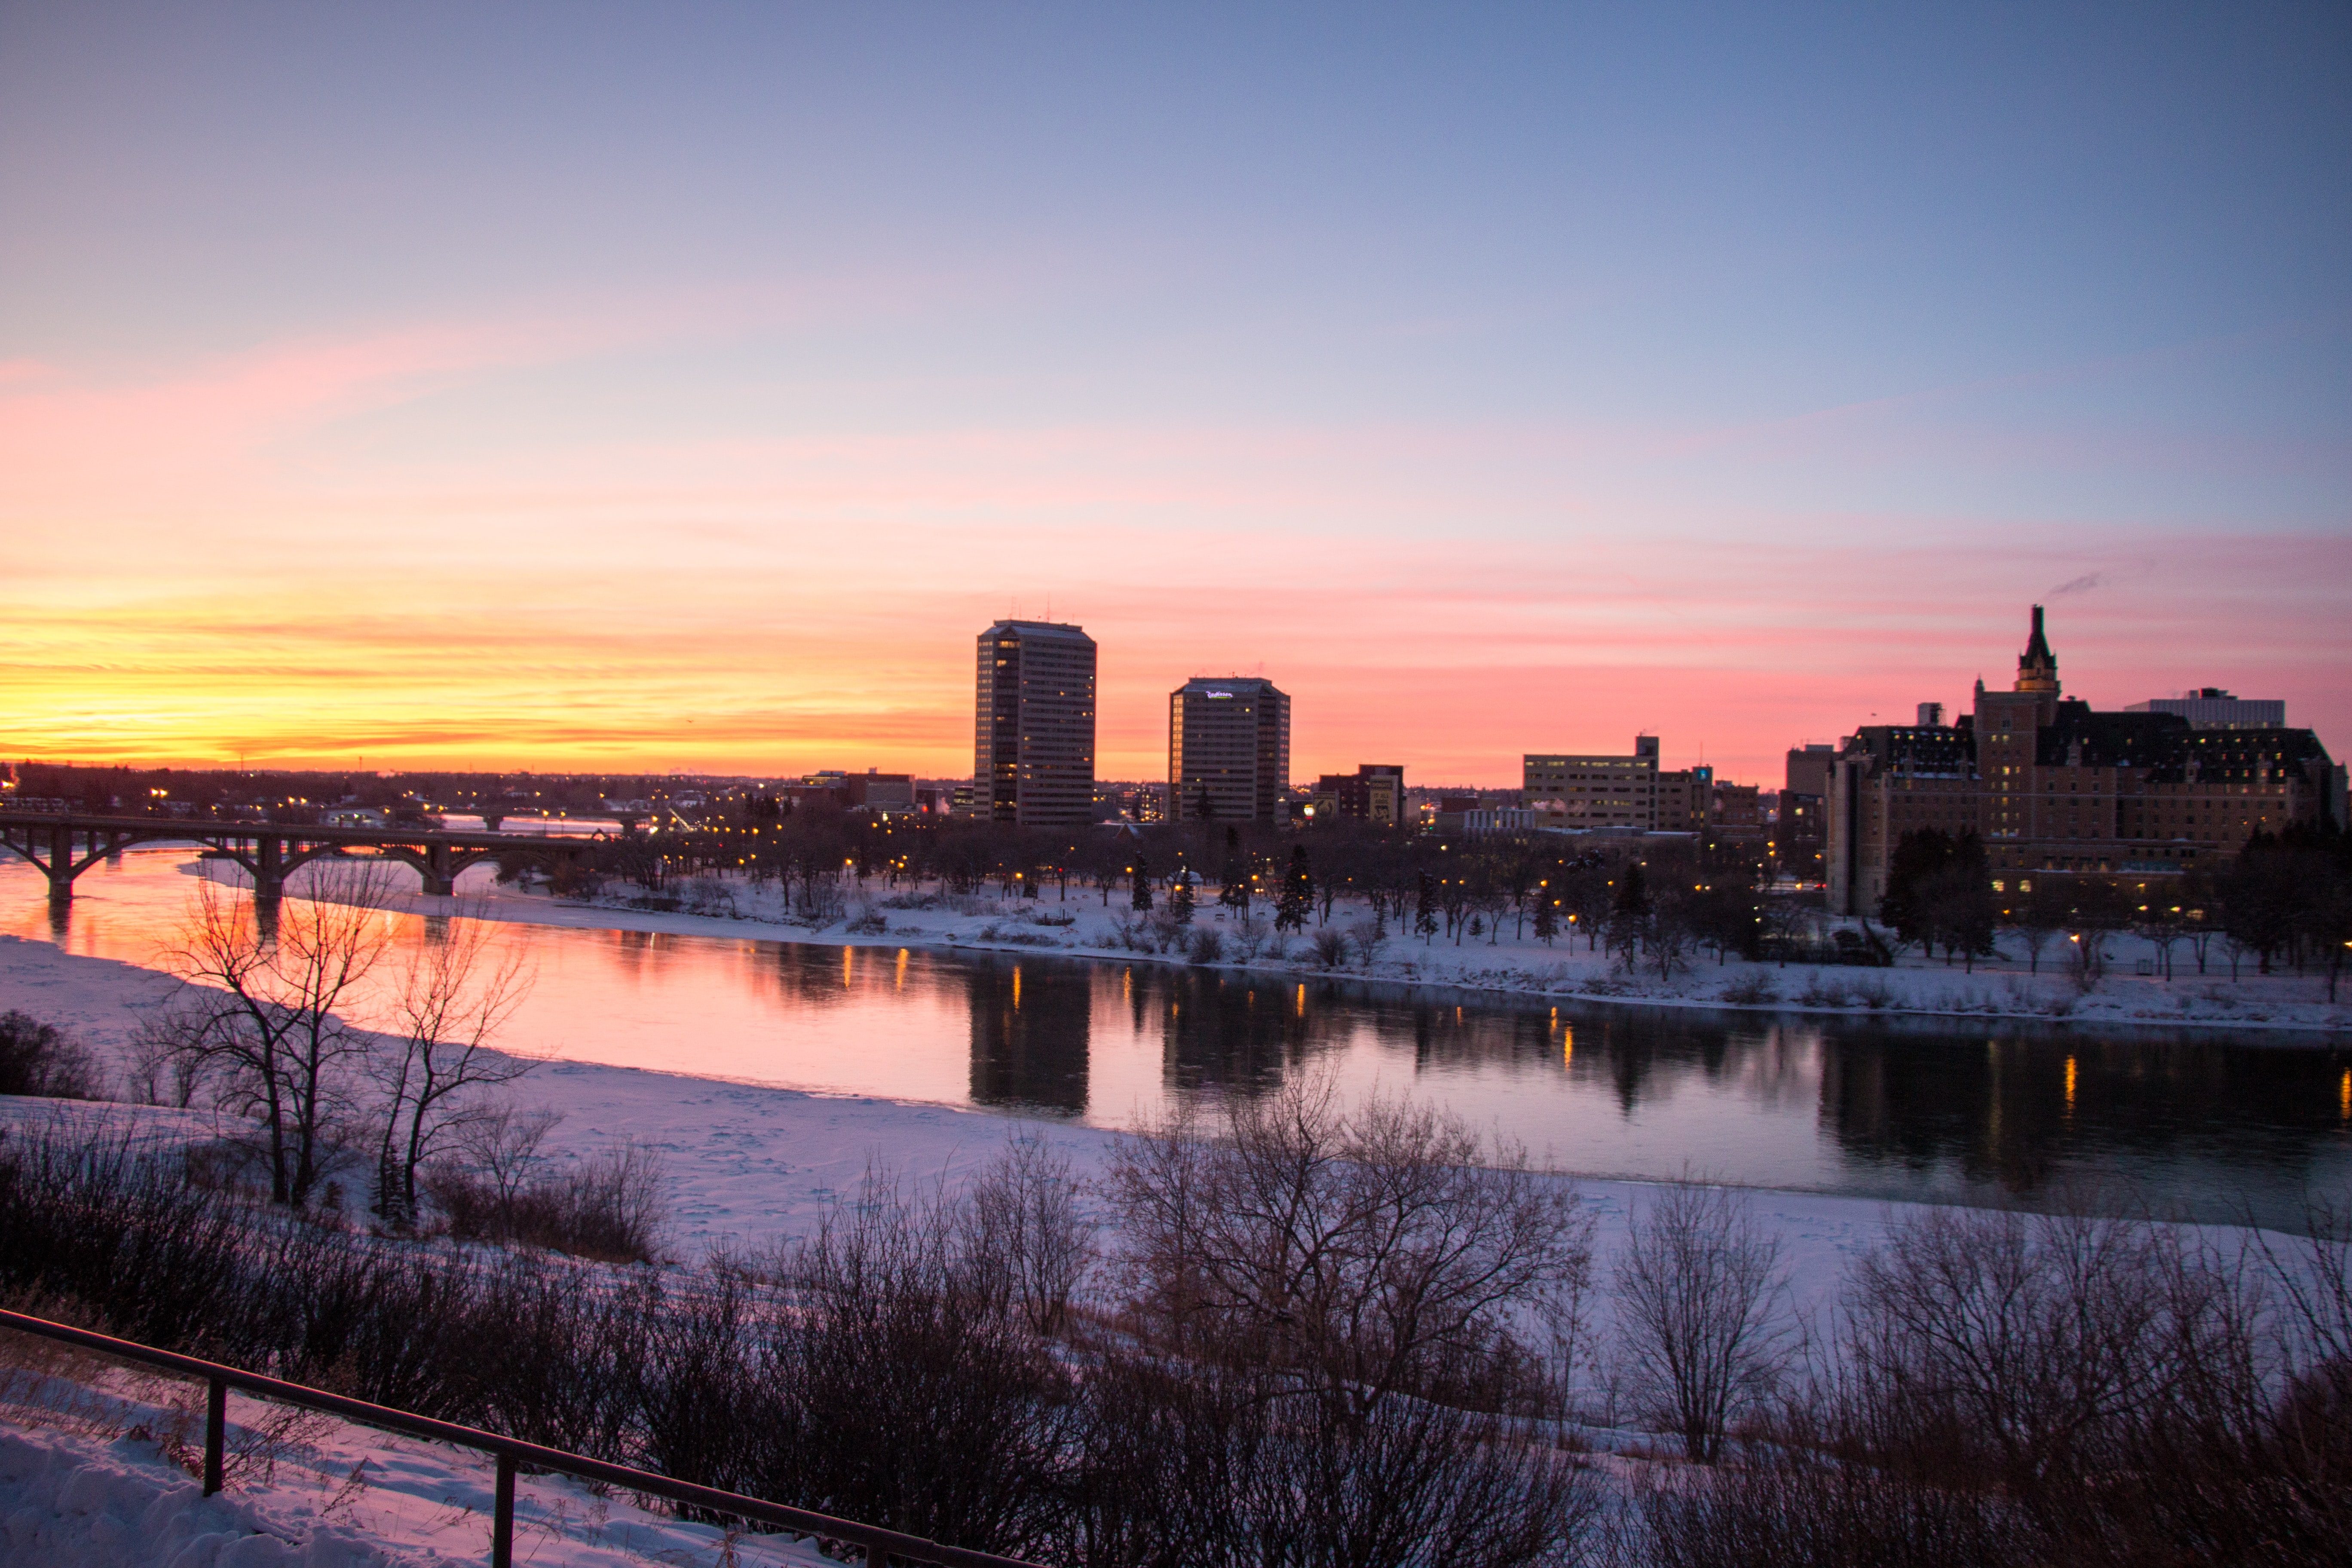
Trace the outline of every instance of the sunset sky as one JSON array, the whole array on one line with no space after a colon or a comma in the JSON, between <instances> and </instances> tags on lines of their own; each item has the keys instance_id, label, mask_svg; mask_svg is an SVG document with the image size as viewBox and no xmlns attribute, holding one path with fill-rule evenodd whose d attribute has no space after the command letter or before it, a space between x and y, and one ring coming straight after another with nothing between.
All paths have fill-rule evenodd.
<instances>
[{"instance_id":1,"label":"sunset sky","mask_svg":"<svg viewBox=\"0 0 2352 1568\"><path fill-rule=\"evenodd\" d=\"M1100 774L1164 772L1166 692L1194 673L1265 672L1293 695L1295 773L1397 761L1419 782L1516 783L1523 751L1627 749L1636 730L1662 734L1667 762L1777 784L1783 749L2007 680L2039 600L2070 692L2108 708L2206 683L2285 702L2342 759L2352 728L2352 8L2285 6L401 5L0 5L0 755L184 763L969 773L972 637L1007 612L1081 622L1101 646Z\"/></svg>"}]
</instances>

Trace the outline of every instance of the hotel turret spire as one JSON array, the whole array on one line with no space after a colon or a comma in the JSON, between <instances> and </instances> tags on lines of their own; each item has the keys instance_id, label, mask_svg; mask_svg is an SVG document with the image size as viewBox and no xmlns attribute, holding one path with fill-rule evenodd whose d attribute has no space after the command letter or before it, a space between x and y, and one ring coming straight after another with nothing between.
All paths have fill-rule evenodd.
<instances>
[{"instance_id":1,"label":"hotel turret spire","mask_svg":"<svg viewBox=\"0 0 2352 1568\"><path fill-rule=\"evenodd\" d=\"M2021 693L2045 694L2054 698L2060 691L2056 661L2044 637L2044 608L2037 605L2032 608L2032 628L2029 641L2019 661L2019 672L2013 689Z\"/></svg>"}]
</instances>

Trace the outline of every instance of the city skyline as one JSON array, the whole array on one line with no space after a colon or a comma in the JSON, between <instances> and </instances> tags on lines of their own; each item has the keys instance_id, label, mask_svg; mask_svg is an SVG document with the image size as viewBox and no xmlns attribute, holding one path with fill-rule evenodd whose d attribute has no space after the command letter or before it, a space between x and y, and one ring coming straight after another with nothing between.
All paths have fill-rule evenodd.
<instances>
[{"instance_id":1,"label":"city skyline","mask_svg":"<svg viewBox=\"0 0 2352 1568\"><path fill-rule=\"evenodd\" d=\"M1343 32L1301 13L1197 19L1024 8L982 18L713 6L695 22L551 11L128 8L0 17L0 752L89 760L786 773L852 760L939 777L968 768L967 629L1011 612L1085 622L1101 645L1097 773L1154 776L1169 684L1202 668L1265 669L1297 697L1297 778L1397 755L1422 778L1507 785L1526 752L1605 752L1648 730L1726 778L1773 779L1782 750L1937 700L1958 712L2031 601L2066 617L2070 688L2109 708L2204 685L2255 694L2352 751L2351 207L2339 156L2352 117L2334 79L2352 23L2329 8L2134 19L2095 6L2014 16L1365 11Z\"/></svg>"}]
</instances>

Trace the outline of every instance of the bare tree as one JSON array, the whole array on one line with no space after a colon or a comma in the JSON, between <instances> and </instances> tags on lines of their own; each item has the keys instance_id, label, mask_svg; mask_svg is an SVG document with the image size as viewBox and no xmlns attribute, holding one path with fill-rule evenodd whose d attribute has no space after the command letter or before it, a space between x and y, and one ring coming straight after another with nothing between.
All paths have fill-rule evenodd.
<instances>
[{"instance_id":1,"label":"bare tree","mask_svg":"<svg viewBox=\"0 0 2352 1568\"><path fill-rule=\"evenodd\" d=\"M1081 1189L1068 1158L1032 1133L1011 1137L993 1161L975 1177L958 1217L964 1233L964 1255L992 1277L1036 1332L1051 1336L1062 1328L1073 1298L1094 1258L1095 1224L1080 1207Z\"/></svg>"},{"instance_id":2,"label":"bare tree","mask_svg":"<svg viewBox=\"0 0 2352 1568\"><path fill-rule=\"evenodd\" d=\"M1813 912L1790 897L1768 898L1760 907L1767 939L1770 942L1780 967L1786 968L1789 950L1800 936L1811 931Z\"/></svg>"},{"instance_id":3,"label":"bare tree","mask_svg":"<svg viewBox=\"0 0 2352 1568\"><path fill-rule=\"evenodd\" d=\"M142 1103L182 1109L192 1107L202 1087L208 1056L204 1036L218 1026L218 1006L205 999L183 995L142 1016L128 1043L129 1070L131 1090Z\"/></svg>"},{"instance_id":4,"label":"bare tree","mask_svg":"<svg viewBox=\"0 0 2352 1568\"><path fill-rule=\"evenodd\" d=\"M502 1102L459 1124L456 1140L465 1158L491 1181L500 1212L508 1214L541 1162L540 1148L562 1118L562 1113L545 1107L524 1110Z\"/></svg>"},{"instance_id":5,"label":"bare tree","mask_svg":"<svg viewBox=\"0 0 2352 1568\"><path fill-rule=\"evenodd\" d=\"M369 1037L345 1022L343 1008L356 1004L393 938L383 910L391 887L384 867L344 864L319 873L305 899L289 899L266 929L251 899L208 881L199 883L194 908L165 959L179 978L215 993L210 1026L193 1032L188 1047L205 1061L228 1069L227 1091L263 1123L274 1201L299 1206L318 1182L331 1118L341 1109L349 1068L369 1047Z\"/></svg>"},{"instance_id":6,"label":"bare tree","mask_svg":"<svg viewBox=\"0 0 2352 1568\"><path fill-rule=\"evenodd\" d=\"M1777 1386L1791 1352L1789 1337L1776 1321L1785 1285L1779 1238L1757 1221L1744 1194L1686 1181L1667 1185L1631 1217L1614 1278L1621 1367L1646 1416L1682 1437L1689 1458L1713 1464L1732 1420L1768 1398Z\"/></svg>"},{"instance_id":7,"label":"bare tree","mask_svg":"<svg viewBox=\"0 0 2352 1568\"><path fill-rule=\"evenodd\" d=\"M1333 1418L1360 1425L1392 1394L1444 1398L1544 1364L1552 1331L1577 1320L1589 1274L1591 1224L1569 1189L1534 1174L1518 1151L1489 1149L1458 1120L1429 1107L1381 1100L1342 1114L1327 1082L1294 1082L1266 1100L1231 1107L1213 1141L1180 1122L1119 1140L1111 1156L1109 1187L1129 1245L1125 1262L1128 1306L1139 1322L1171 1347L1230 1364L1264 1367L1318 1401ZM1543 1328L1540 1342L1524 1337L1530 1323Z\"/></svg>"},{"instance_id":8,"label":"bare tree","mask_svg":"<svg viewBox=\"0 0 2352 1568\"><path fill-rule=\"evenodd\" d=\"M377 1150L376 1205L378 1215L394 1226L413 1225L417 1210L417 1173L457 1127L488 1110L480 1091L515 1080L533 1064L490 1050L488 1046L528 994L533 974L524 954L495 945L492 926L477 908L470 918L429 922L425 942L411 951L402 967L394 1012L400 1037L371 1064L383 1094Z\"/></svg>"},{"instance_id":9,"label":"bare tree","mask_svg":"<svg viewBox=\"0 0 2352 1568\"><path fill-rule=\"evenodd\" d=\"M1680 898L1661 899L1643 925L1644 961L1656 966L1661 982L1671 980L1676 968L1688 968L1696 937L1688 909Z\"/></svg>"},{"instance_id":10,"label":"bare tree","mask_svg":"<svg viewBox=\"0 0 2352 1568\"><path fill-rule=\"evenodd\" d=\"M2022 937L2029 956L2030 973L2037 974L2041 955L2068 924L2072 914L2070 900L2046 877L2042 877L2036 886L2027 890L2011 909L2011 920Z\"/></svg>"}]
</instances>

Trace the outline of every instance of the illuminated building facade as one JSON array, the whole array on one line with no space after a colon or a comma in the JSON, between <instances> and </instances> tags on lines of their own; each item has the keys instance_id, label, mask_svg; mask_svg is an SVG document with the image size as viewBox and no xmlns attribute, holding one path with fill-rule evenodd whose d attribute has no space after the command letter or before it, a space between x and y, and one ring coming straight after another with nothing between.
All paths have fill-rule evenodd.
<instances>
[{"instance_id":1,"label":"illuminated building facade","mask_svg":"<svg viewBox=\"0 0 2352 1568\"><path fill-rule=\"evenodd\" d=\"M1659 738L1643 734L1630 755L1526 754L1523 758L1523 800L1543 826L1573 829L1612 828L1648 832L1707 833L1712 814L1714 783L1711 767L1662 771Z\"/></svg>"},{"instance_id":2,"label":"illuminated building facade","mask_svg":"<svg viewBox=\"0 0 2352 1568\"><path fill-rule=\"evenodd\" d=\"M2154 699L2127 706L2125 711L2171 713L2187 719L2193 729L2233 729L2284 728L2286 723L2284 701L2277 700L2240 699L2221 688L2203 688L2183 692L2177 697Z\"/></svg>"},{"instance_id":3,"label":"illuminated building facade","mask_svg":"<svg viewBox=\"0 0 2352 1568\"><path fill-rule=\"evenodd\" d=\"M1320 774L1311 794L1310 804L1318 816L1367 821L1380 826L1395 826L1404 819L1405 799L1402 766L1394 764L1360 764L1353 774Z\"/></svg>"},{"instance_id":4,"label":"illuminated building facade","mask_svg":"<svg viewBox=\"0 0 2352 1568\"><path fill-rule=\"evenodd\" d=\"M1290 699L1269 681L1255 678L1195 678L1171 694L1168 816L1170 820L1279 823L1286 820L1289 766Z\"/></svg>"},{"instance_id":5,"label":"illuminated building facade","mask_svg":"<svg viewBox=\"0 0 2352 1568\"><path fill-rule=\"evenodd\" d=\"M993 624L978 637L975 746L971 815L1027 826L1084 826L1095 821L1097 644L1076 625L1004 619Z\"/></svg>"},{"instance_id":6,"label":"illuminated building facade","mask_svg":"<svg viewBox=\"0 0 2352 1568\"><path fill-rule=\"evenodd\" d=\"M1950 725L1866 726L1845 739L1832 764L1825 800L1824 854L1829 908L1832 913L1874 915L1885 891L1890 858L1905 834L1927 826L1981 837L1997 893L2025 891L2036 873L2177 874L2200 862L2234 855L2252 834L2343 816L2341 773L2312 731L2281 727L2198 729L2180 712L2095 712L2085 701L2065 699L2037 605L2011 690L1975 689L1974 710Z\"/></svg>"}]
</instances>

